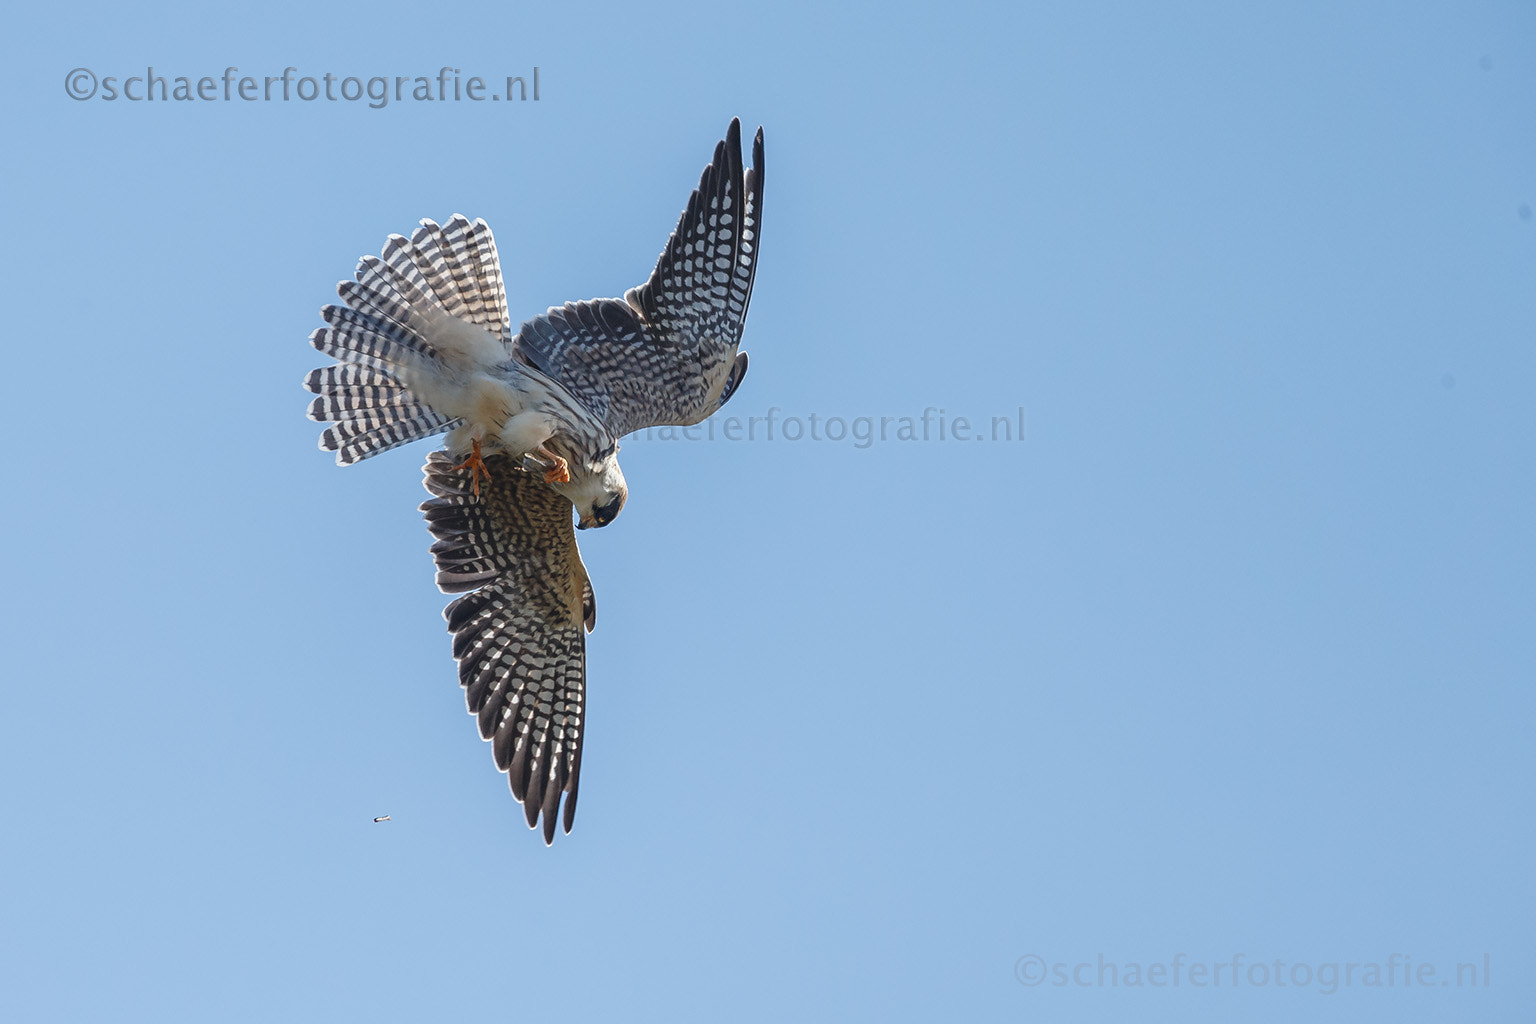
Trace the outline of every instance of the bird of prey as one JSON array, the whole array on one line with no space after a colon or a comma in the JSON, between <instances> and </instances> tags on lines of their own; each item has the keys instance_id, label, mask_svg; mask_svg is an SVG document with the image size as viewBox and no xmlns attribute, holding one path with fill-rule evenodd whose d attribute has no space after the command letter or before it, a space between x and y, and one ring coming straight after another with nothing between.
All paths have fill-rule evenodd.
<instances>
[{"instance_id":1,"label":"bird of prey","mask_svg":"<svg viewBox=\"0 0 1536 1024\"><path fill-rule=\"evenodd\" d=\"M751 167L743 165L739 122L733 119L647 281L617 297L570 302L529 319L514 332L494 241L486 222L456 215L441 225L425 219L409 238L392 234L378 256L365 256L338 291L343 304L326 306L310 343L338 362L309 374L310 418L330 423L319 442L344 466L421 438L447 432L446 448L429 455L423 472L430 499L421 506L432 536L438 587L461 596L444 609L466 702L532 828L542 816L545 843L552 843L558 817L569 834L577 801L585 711L585 633L595 626L595 598L572 528L602 527L614 521L628 495L617 457L619 437L650 426L697 424L723 406L739 388L748 365L740 344L757 264L764 166L762 128L754 136Z\"/></svg>"}]
</instances>

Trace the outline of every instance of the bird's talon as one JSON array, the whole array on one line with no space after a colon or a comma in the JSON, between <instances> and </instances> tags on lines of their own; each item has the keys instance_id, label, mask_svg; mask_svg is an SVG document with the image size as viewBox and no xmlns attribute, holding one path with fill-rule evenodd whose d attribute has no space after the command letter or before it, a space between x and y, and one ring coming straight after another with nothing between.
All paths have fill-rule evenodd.
<instances>
[{"instance_id":1,"label":"bird's talon","mask_svg":"<svg viewBox=\"0 0 1536 1024\"><path fill-rule=\"evenodd\" d=\"M465 460L453 468L457 471L469 469L472 475L472 489L474 496L478 498L480 493L479 481L482 473L489 484L491 476L482 456L481 441L473 440L471 453Z\"/></svg>"},{"instance_id":2,"label":"bird's talon","mask_svg":"<svg viewBox=\"0 0 1536 1024\"><path fill-rule=\"evenodd\" d=\"M569 483L571 479L567 460L559 456L554 456L554 465L545 470L544 479L547 484L564 483Z\"/></svg>"}]
</instances>

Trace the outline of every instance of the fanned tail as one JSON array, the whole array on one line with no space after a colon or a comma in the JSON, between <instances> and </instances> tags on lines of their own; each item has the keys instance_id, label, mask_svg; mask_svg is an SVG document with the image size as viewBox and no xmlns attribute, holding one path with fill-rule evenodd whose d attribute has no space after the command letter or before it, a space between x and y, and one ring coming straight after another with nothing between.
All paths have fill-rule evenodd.
<instances>
[{"instance_id":1,"label":"fanned tail","mask_svg":"<svg viewBox=\"0 0 1536 1024\"><path fill-rule=\"evenodd\" d=\"M335 452L337 463L345 466L412 441L451 429L456 422L424 405L397 376L406 370L420 372L437 357L423 340L407 333L397 323L346 307L327 306L321 315L331 326L314 331L310 342L319 350L342 361L310 372L303 386L317 396L307 409L310 420L333 423L320 434L320 449Z\"/></svg>"},{"instance_id":2,"label":"fanned tail","mask_svg":"<svg viewBox=\"0 0 1536 1024\"><path fill-rule=\"evenodd\" d=\"M310 373L303 386L316 396L308 410L309 419L333 423L321 435L320 448L335 452L337 464L348 465L415 440L452 430L463 421L441 413L422 399L407 383L451 379L463 375L465 351L458 341L442 352L428 339L453 336L444 329L455 320L481 327L492 335L487 345L508 344L511 336L495 243L486 224L456 215L442 226L425 219L409 239L391 234L380 255L361 258L353 280L341 282L337 292L345 305L326 305L320 313L327 326L312 332L311 345L339 362Z\"/></svg>"}]
</instances>

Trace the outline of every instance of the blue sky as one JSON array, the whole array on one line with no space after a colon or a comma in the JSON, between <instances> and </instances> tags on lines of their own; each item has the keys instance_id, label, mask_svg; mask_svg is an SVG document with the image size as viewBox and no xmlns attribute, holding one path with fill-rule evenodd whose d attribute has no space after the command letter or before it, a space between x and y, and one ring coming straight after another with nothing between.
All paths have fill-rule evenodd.
<instances>
[{"instance_id":1,"label":"blue sky","mask_svg":"<svg viewBox=\"0 0 1536 1024\"><path fill-rule=\"evenodd\" d=\"M1213 1020L1526 1020L1536 999L1532 918L1536 375L1536 13L1528 4L945 5L839 13L814 5L317 5L108 7L32 8L7 34L5 196L11 446L0 562L4 570L0 1014L14 1020ZM621 291L643 279L731 116L768 134L762 261L745 339L753 370L728 411L778 422L773 441L633 439L623 454L632 498L614 526L581 535L603 614L591 639L588 736L577 830L548 849L527 828L461 703L419 513L421 444L342 471L317 449L299 380L321 360L305 340L356 258L423 217L484 216L496 231L513 311ZM537 102L74 101L63 90L71 68L122 80L152 68L161 76L411 77L541 75ZM785 440L786 420L922 417L1025 420L1022 440Z\"/></svg>"}]
</instances>

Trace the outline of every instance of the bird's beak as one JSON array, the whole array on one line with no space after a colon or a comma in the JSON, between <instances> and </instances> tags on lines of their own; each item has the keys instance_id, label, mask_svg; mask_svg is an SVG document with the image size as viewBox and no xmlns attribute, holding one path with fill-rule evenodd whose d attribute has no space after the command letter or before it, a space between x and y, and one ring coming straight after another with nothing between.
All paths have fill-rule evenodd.
<instances>
[{"instance_id":1,"label":"bird's beak","mask_svg":"<svg viewBox=\"0 0 1536 1024\"><path fill-rule=\"evenodd\" d=\"M587 516L581 516L576 527L583 530L591 528L596 525L593 517Z\"/></svg>"}]
</instances>

